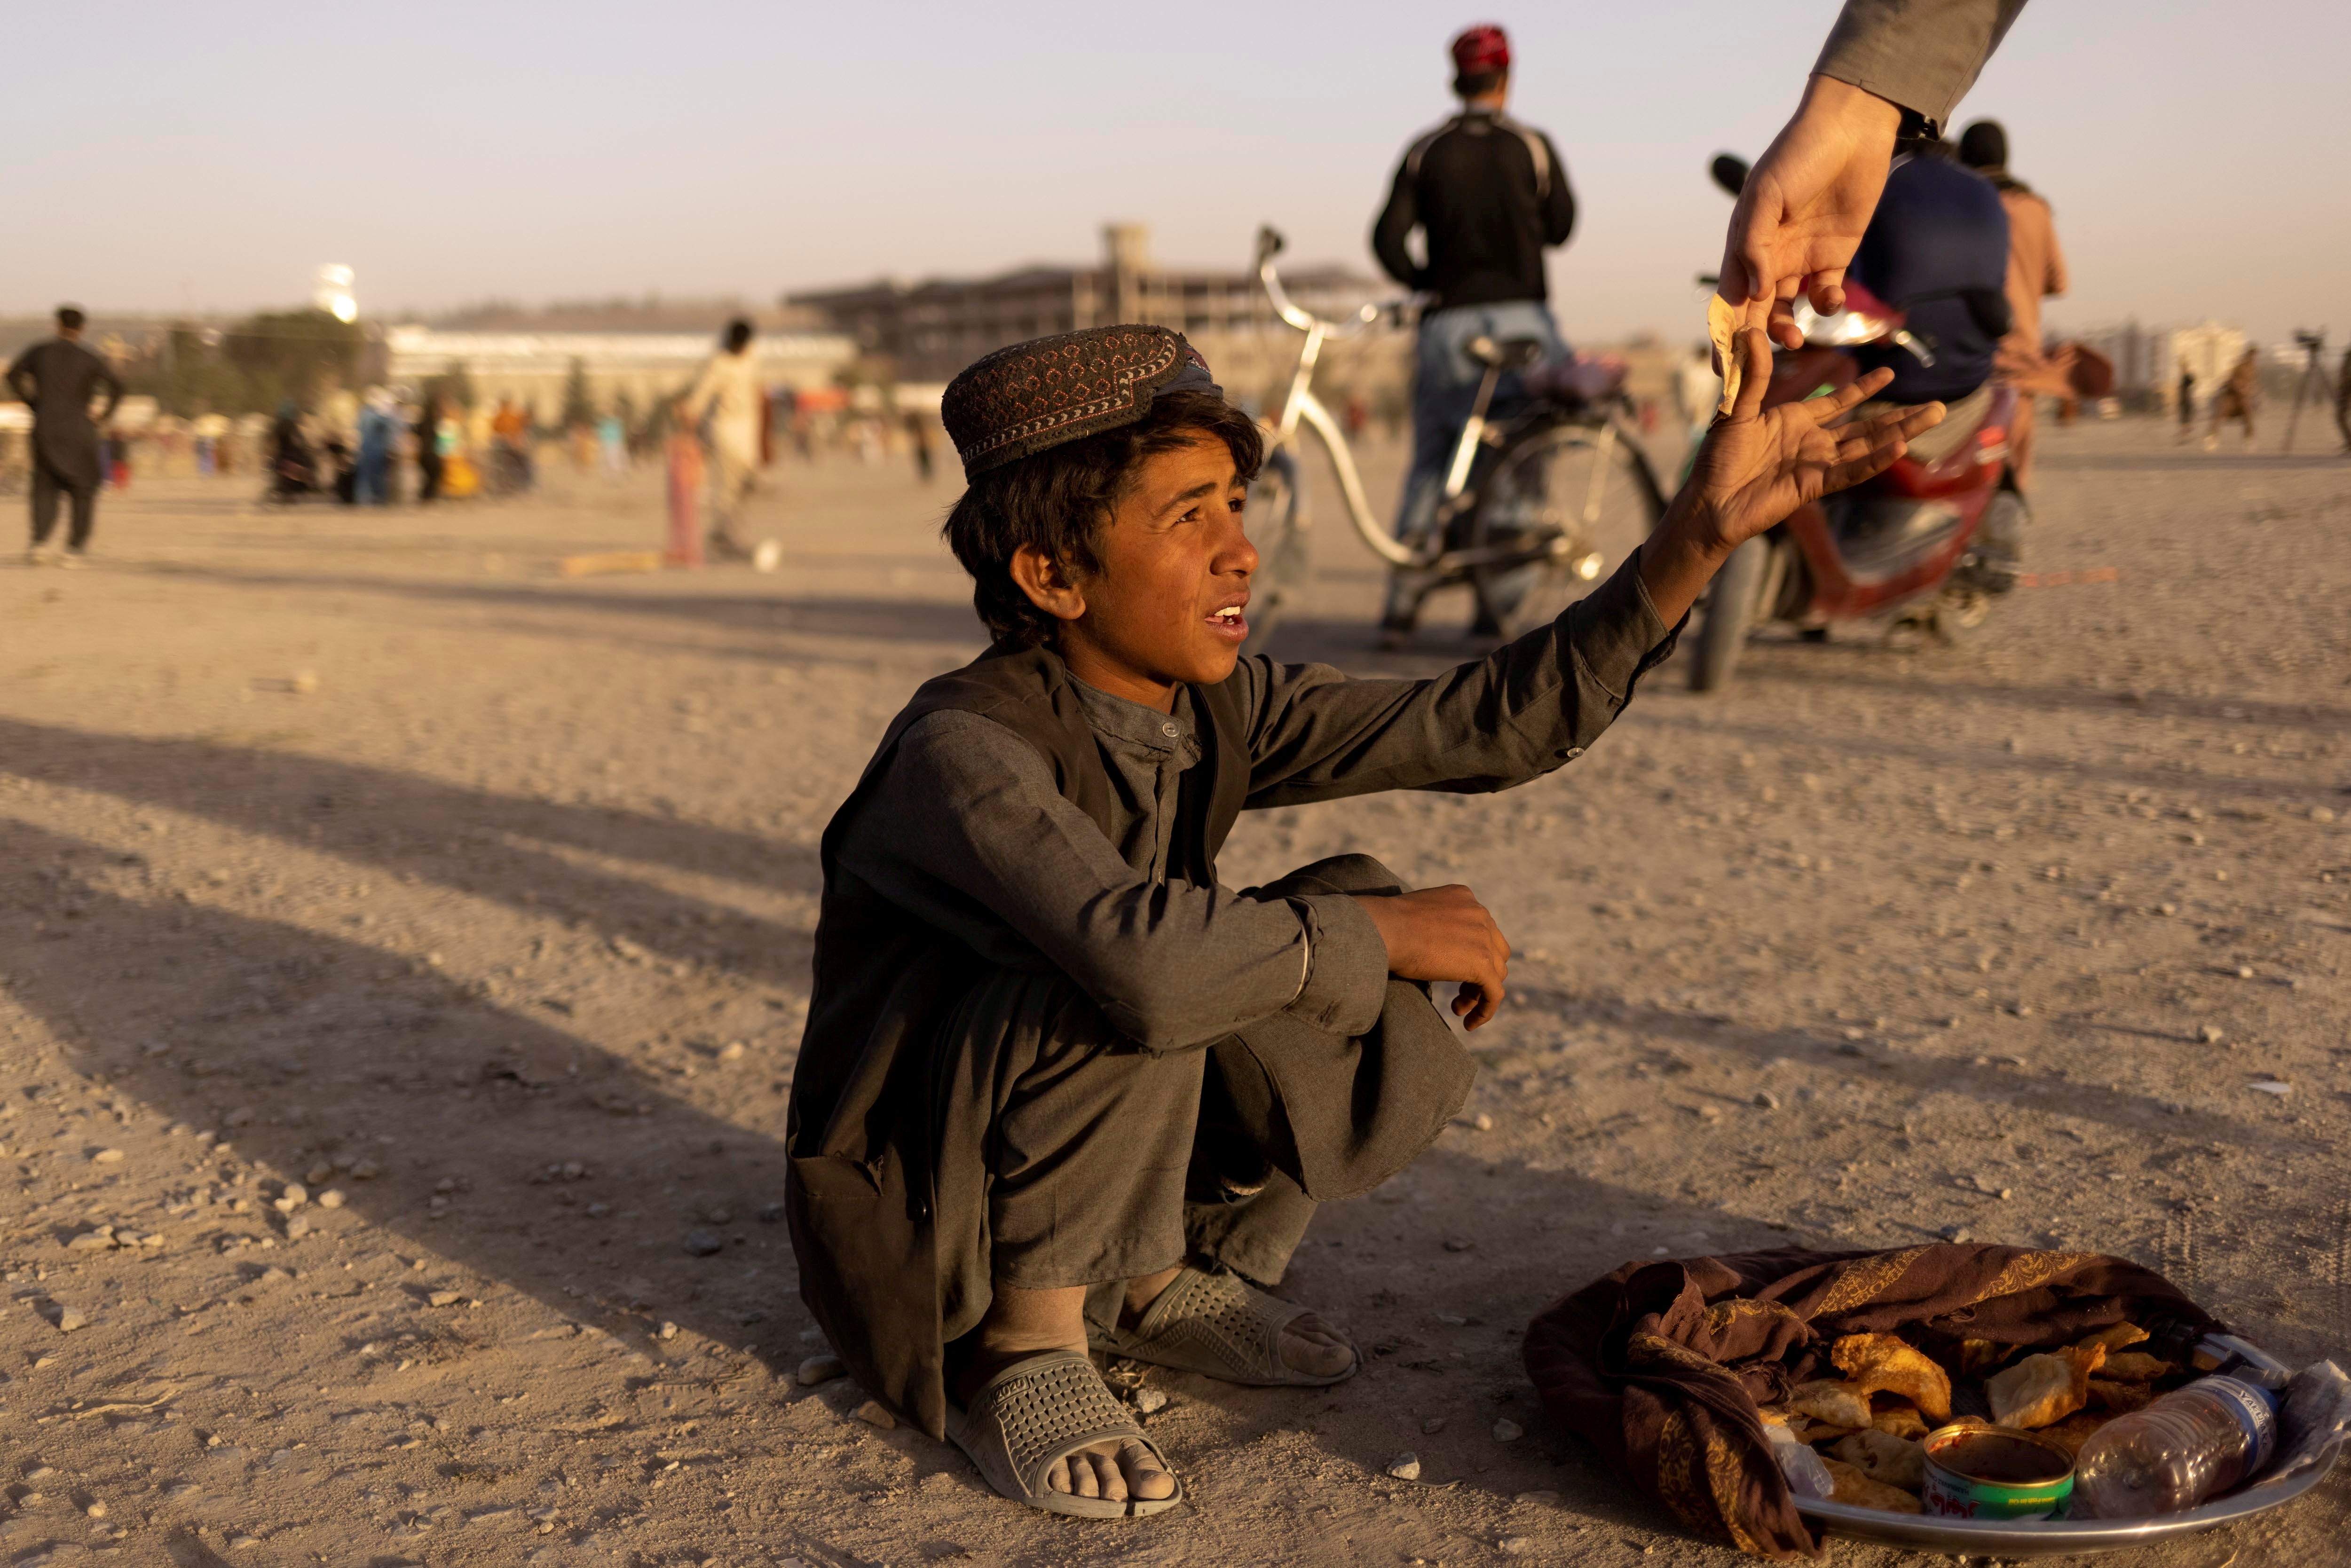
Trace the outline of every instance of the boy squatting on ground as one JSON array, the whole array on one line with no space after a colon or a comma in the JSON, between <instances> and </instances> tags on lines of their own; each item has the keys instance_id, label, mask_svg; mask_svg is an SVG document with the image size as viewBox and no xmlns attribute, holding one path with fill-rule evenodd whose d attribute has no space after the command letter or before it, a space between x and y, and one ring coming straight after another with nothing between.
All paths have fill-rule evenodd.
<instances>
[{"instance_id":1,"label":"boy squatting on ground","mask_svg":"<svg viewBox=\"0 0 2351 1568\"><path fill-rule=\"evenodd\" d=\"M1365 855L1320 861L1260 889L1220 886L1214 855L1239 811L1403 789L1489 791L1531 781L1580 755L1618 714L1728 552L1815 496L1877 474L1942 413L1937 403L1846 419L1886 378L1877 371L1837 396L1761 411L1769 356L1761 332L1743 333L1744 383L1656 533L1612 578L1550 626L1431 681L1369 680L1239 654L1255 555L1242 517L1260 440L1182 339L1161 328L1120 325L999 350L956 379L942 409L969 480L946 527L995 644L975 663L920 687L826 831L813 996L789 1110L787 1204L805 1301L859 1382L933 1437L952 1437L1001 1495L1061 1514L1134 1516L1173 1507L1182 1488L1088 1359L1090 1348L1249 1385L1326 1386L1353 1374L1357 1354L1333 1325L1271 1294L1319 1203L1362 1194L1408 1164L1463 1104L1474 1068L1431 999L1431 983L1458 982L1452 1009L1474 1030L1502 1002L1509 945L1466 886L1409 891Z\"/></svg>"}]
</instances>

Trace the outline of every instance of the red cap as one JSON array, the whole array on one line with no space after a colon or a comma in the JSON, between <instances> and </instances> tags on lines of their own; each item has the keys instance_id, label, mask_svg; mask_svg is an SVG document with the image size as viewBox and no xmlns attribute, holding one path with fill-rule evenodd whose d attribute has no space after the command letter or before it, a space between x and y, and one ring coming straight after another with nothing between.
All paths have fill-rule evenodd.
<instances>
[{"instance_id":1,"label":"red cap","mask_svg":"<svg viewBox=\"0 0 2351 1568\"><path fill-rule=\"evenodd\" d=\"M1511 59L1508 38L1503 29L1496 25L1485 24L1468 27L1451 42L1450 51L1458 75L1508 71Z\"/></svg>"}]
</instances>

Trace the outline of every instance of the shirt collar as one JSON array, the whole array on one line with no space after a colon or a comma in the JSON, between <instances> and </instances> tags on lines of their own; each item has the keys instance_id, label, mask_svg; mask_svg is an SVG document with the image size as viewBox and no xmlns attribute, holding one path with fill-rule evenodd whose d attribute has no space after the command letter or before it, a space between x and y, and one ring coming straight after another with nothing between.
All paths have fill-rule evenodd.
<instances>
[{"instance_id":1,"label":"shirt collar","mask_svg":"<svg viewBox=\"0 0 2351 1568\"><path fill-rule=\"evenodd\" d=\"M1175 751L1192 739L1195 727L1188 688L1178 686L1173 713L1166 713L1096 688L1072 676L1070 681L1091 726L1104 737L1161 751Z\"/></svg>"}]
</instances>

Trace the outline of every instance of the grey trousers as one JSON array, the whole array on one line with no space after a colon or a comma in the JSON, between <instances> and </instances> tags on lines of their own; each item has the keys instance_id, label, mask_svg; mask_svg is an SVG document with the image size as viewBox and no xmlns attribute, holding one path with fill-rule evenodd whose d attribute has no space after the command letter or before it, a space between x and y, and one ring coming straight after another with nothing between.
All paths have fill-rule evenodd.
<instances>
[{"instance_id":1,"label":"grey trousers","mask_svg":"<svg viewBox=\"0 0 2351 1568\"><path fill-rule=\"evenodd\" d=\"M1466 1098L1474 1069L1422 987L1393 978L1379 1024L1365 1037L1338 1037L1280 1014L1198 1049L1155 1054L1115 1031L1075 986L1059 975L997 973L968 995L945 1043L943 1093L983 1096L991 1108L980 1145L940 1149L935 1205L946 1337L953 1340L977 1324L998 1281L1031 1290L1087 1286L1089 1318L1114 1321L1125 1281L1196 1260L1223 1266L1267 1285L1280 1281L1320 1202L1368 1190L1428 1146ZM1265 897L1401 891L1395 878L1367 856L1321 861L1257 892ZM941 1126L978 1125L977 1118L945 1115Z\"/></svg>"}]
</instances>

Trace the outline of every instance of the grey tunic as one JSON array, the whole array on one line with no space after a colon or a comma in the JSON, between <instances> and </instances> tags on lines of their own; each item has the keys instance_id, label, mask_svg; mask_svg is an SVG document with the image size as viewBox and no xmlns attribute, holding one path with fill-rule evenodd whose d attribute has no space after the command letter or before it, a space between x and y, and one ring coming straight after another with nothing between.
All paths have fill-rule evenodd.
<instances>
[{"instance_id":1,"label":"grey tunic","mask_svg":"<svg viewBox=\"0 0 2351 1568\"><path fill-rule=\"evenodd\" d=\"M1118 1029L1152 1051L1196 1047L1280 1010L1342 1035L1363 1032L1377 1017L1387 985L1384 945L1358 903L1348 895L1263 901L1226 887L1169 879L1165 858L1175 789L1199 754L1187 702L1173 716L1081 687L1089 719L1119 798L1117 830L1109 836L1060 791L1040 755L1003 726L972 713L936 712L917 722L842 841L840 864L914 915L954 935L993 965L1035 970L1039 957L1076 982ZM1572 637L1533 636L1431 681L1352 680L1328 665L1282 665L1262 656L1243 660L1234 678L1244 686L1255 775L1249 809L1298 804L1398 789L1485 791L1526 782L1581 755L1622 709L1639 674L1671 651L1667 632L1641 586L1635 560L1579 607Z\"/></svg>"},{"instance_id":2,"label":"grey tunic","mask_svg":"<svg viewBox=\"0 0 2351 1568\"><path fill-rule=\"evenodd\" d=\"M1469 1062L1421 988L1386 975L1384 949L1353 894L1399 891L1374 862L1342 856L1256 890L1223 886L1213 859L1235 812L1406 788L1482 793L1528 782L1582 755L1673 646L1631 562L1552 625L1430 681L1350 680L1332 668L1244 658L1232 676L1165 715L1081 688L1056 657L1001 650L918 691L825 835L826 901L817 941L817 987L794 1080L788 1197L803 1298L864 1385L934 1437L946 1431L945 1346L985 1309L1000 1237L1009 1280L1040 1287L1106 1281L1172 1261L1183 1245L1262 1278L1276 1278L1315 1202L1363 1192L1418 1154L1468 1092ZM1219 1184L1272 1166L1270 1183L1246 1203L1188 1202L1186 1149Z\"/></svg>"},{"instance_id":3,"label":"grey tunic","mask_svg":"<svg viewBox=\"0 0 2351 1568\"><path fill-rule=\"evenodd\" d=\"M1814 67L1814 73L1854 85L1918 114L1939 132L2024 6L2025 0L1846 0Z\"/></svg>"}]
</instances>

